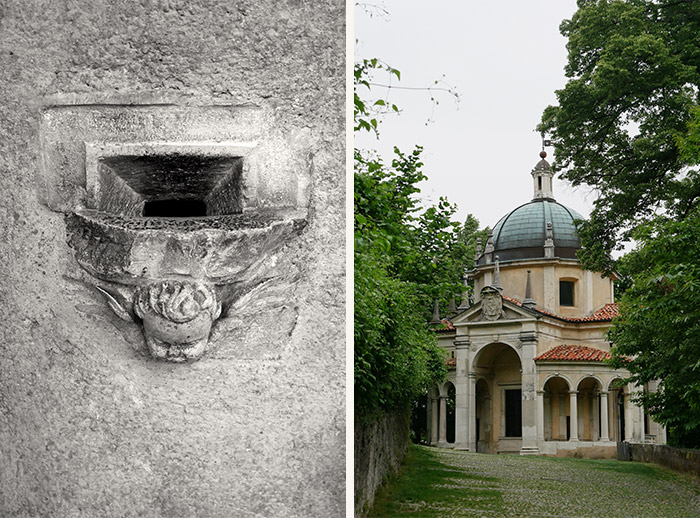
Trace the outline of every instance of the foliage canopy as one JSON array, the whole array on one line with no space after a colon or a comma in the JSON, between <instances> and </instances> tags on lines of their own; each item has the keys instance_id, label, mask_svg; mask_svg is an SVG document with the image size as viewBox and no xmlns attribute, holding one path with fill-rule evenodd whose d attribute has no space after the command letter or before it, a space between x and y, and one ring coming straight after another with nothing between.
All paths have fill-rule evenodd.
<instances>
[{"instance_id":1,"label":"foliage canopy","mask_svg":"<svg viewBox=\"0 0 700 518\"><path fill-rule=\"evenodd\" d=\"M660 381L659 393L641 396L648 410L659 421L680 432L687 444L700 436L700 339L697 330L700 314L696 311L700 265L697 247L700 197L700 174L696 167L700 162L700 2L693 0L578 0L579 10L559 28L568 41L567 85L557 92L558 106L547 107L538 129L551 135L555 144L556 166L573 185L588 185L600 193L589 220L583 223L580 232L583 248L580 256L587 268L608 273L618 267L625 276L627 289L621 299L621 316L614 324L611 334L616 365L632 371L632 380L642 384L655 379ZM637 240L638 247L616 264L610 254L630 238Z\"/></svg>"},{"instance_id":2,"label":"foliage canopy","mask_svg":"<svg viewBox=\"0 0 700 518\"><path fill-rule=\"evenodd\" d=\"M418 146L409 154L395 148L391 163L387 164L372 153L354 150L354 243L355 285L354 344L355 360L354 369L356 413L361 416L370 416L381 410L407 408L413 398L425 391L429 385L444 378L446 371L443 355L437 346L434 334L426 324L430 318L433 299L439 299L445 305L449 299L463 291L462 276L468 258L474 255L478 222L471 215L464 226L452 220L456 208L442 197L435 206L424 208L416 196L419 192L418 183L425 179L421 159L422 148ZM367 104L358 92L358 88L370 89L367 73L381 68L399 78L398 72L376 60L366 60L355 65L355 131L377 131L374 107L384 110L387 104Z\"/></svg>"}]
</instances>

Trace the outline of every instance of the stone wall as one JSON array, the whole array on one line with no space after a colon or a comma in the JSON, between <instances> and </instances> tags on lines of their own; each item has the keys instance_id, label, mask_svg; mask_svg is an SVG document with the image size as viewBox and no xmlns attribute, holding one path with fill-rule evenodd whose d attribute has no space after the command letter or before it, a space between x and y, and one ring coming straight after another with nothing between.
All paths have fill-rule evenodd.
<instances>
[{"instance_id":1,"label":"stone wall","mask_svg":"<svg viewBox=\"0 0 700 518\"><path fill-rule=\"evenodd\" d=\"M0 5L0 288L0 516L209 517L344 516L345 500L345 2L338 0L303 2L296 0L9 0ZM68 243L64 211L76 210L85 202L83 161L40 186L47 164L41 130L53 113L124 110L112 120L121 137L174 134L188 120L187 138L196 139L217 129L229 131L225 118L206 113L233 112L243 106L261 113L259 177L274 186L270 171L305 168L306 225L280 253L284 278L270 289L253 292L223 312L211 335L211 349L197 362L175 364L151 358L138 322L124 322L108 306L104 294L84 280ZM173 126L153 128L140 125L131 115L142 108L170 112ZM201 127L190 121L188 108L203 114ZM78 124L62 128L63 136L86 129ZM45 199L61 199L60 211Z\"/></svg>"},{"instance_id":2,"label":"stone wall","mask_svg":"<svg viewBox=\"0 0 700 518\"><path fill-rule=\"evenodd\" d=\"M362 423L355 419L354 462L355 516L364 516L373 504L376 491L388 475L395 472L399 467L404 457L410 442L409 431L410 412L400 413L386 413L379 418L369 423Z\"/></svg>"},{"instance_id":3,"label":"stone wall","mask_svg":"<svg viewBox=\"0 0 700 518\"><path fill-rule=\"evenodd\" d=\"M618 443L618 459L638 462L653 463L668 467L676 471L686 472L700 477L700 450L693 450L676 448L665 445L631 443L626 442L622 443Z\"/></svg>"}]
</instances>

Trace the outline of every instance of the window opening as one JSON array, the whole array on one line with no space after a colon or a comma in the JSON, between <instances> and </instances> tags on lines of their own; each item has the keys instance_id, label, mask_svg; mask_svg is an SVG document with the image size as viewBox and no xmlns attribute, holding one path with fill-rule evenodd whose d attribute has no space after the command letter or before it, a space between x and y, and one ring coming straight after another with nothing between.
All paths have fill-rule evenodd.
<instances>
[{"instance_id":1,"label":"window opening","mask_svg":"<svg viewBox=\"0 0 700 518\"><path fill-rule=\"evenodd\" d=\"M561 280L559 283L559 301L561 306L574 306L574 282Z\"/></svg>"}]
</instances>

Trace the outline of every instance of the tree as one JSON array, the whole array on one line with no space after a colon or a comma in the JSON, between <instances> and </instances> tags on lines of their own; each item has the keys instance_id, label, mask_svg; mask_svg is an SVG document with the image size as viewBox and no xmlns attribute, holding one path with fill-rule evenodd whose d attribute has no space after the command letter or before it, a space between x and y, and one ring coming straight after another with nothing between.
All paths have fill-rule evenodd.
<instances>
[{"instance_id":1,"label":"tree","mask_svg":"<svg viewBox=\"0 0 700 518\"><path fill-rule=\"evenodd\" d=\"M688 135L693 110L697 108L700 83L700 2L693 0L578 0L579 9L572 18L563 22L560 29L568 41L569 57L565 72L570 79L564 89L557 91L558 105L546 108L539 130L551 134L555 147L556 167L563 171L562 176L575 185L585 184L593 187L601 193L589 220L583 224L580 234L585 248L582 258L585 265L595 270L609 272L615 268L609 252L621 247L637 226L662 212L682 220L700 202L700 178L676 145L677 140Z\"/></svg>"},{"instance_id":2,"label":"tree","mask_svg":"<svg viewBox=\"0 0 700 518\"><path fill-rule=\"evenodd\" d=\"M700 176L696 167L700 161L700 36L700 2L688 0L578 0L578 11L561 25L561 33L568 38L567 85L557 92L558 106L547 107L538 129L551 135L555 145L555 166L573 185L588 185L600 192L589 220L583 223L579 232L583 247L580 257L587 268L608 273L619 267L625 278L625 291L620 300L620 315L610 331L614 366L630 369L632 380L643 386L654 379L660 382L658 393L643 392L640 397L650 415L667 426L679 445L700 446L700 340L697 334L700 316L696 309L700 277L700 254L698 250L698 225L700 221ZM635 238L638 246L620 261L613 261L611 252L622 247L624 239Z\"/></svg>"},{"instance_id":3,"label":"tree","mask_svg":"<svg viewBox=\"0 0 700 518\"><path fill-rule=\"evenodd\" d=\"M626 291L621 301L621 316L615 323L610 333L613 344L613 363L615 367L628 369L632 374L630 380L642 387L657 380L659 384L656 392L644 391L639 398L649 413L669 427L671 439L678 445L700 448L700 208L695 208L681 222L662 216L636 230L634 236L638 243L634 253L626 257L625 268L634 272L634 283Z\"/></svg>"},{"instance_id":4,"label":"tree","mask_svg":"<svg viewBox=\"0 0 700 518\"><path fill-rule=\"evenodd\" d=\"M442 197L435 206L424 208L416 196L419 192L418 183L425 179L420 158L423 149L418 145L410 154L396 149L389 165L372 153L355 150L354 203L355 233L355 317L354 349L355 353L355 402L357 415L370 417L381 411L407 409L414 398L445 376L446 369L442 352L437 346L434 334L426 324L431 315L432 301L437 298L445 304L455 295L463 292L462 275L469 250L467 240L471 237L460 224L452 220L456 208ZM365 60L355 66L355 131L377 131L376 109L385 110L386 102L365 103L357 88L369 88L368 72L381 70L400 78L399 72L376 60ZM470 224L478 227L478 222L471 217Z\"/></svg>"}]
</instances>

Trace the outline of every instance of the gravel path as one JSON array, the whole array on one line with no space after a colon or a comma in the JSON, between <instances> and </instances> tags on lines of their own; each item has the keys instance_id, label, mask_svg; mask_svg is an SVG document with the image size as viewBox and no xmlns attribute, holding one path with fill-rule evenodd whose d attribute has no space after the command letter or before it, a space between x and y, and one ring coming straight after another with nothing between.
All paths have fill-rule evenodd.
<instances>
[{"instance_id":1,"label":"gravel path","mask_svg":"<svg viewBox=\"0 0 700 518\"><path fill-rule=\"evenodd\" d=\"M529 517L554 517L563 518L604 517L617 518L700 517L700 480L655 465L632 462L477 454L430 448L429 452L449 470L454 468L456 478L447 479L442 487L446 494L462 493L469 496L465 498L447 498L443 501L404 503L404 515L439 516Z\"/></svg>"}]
</instances>

